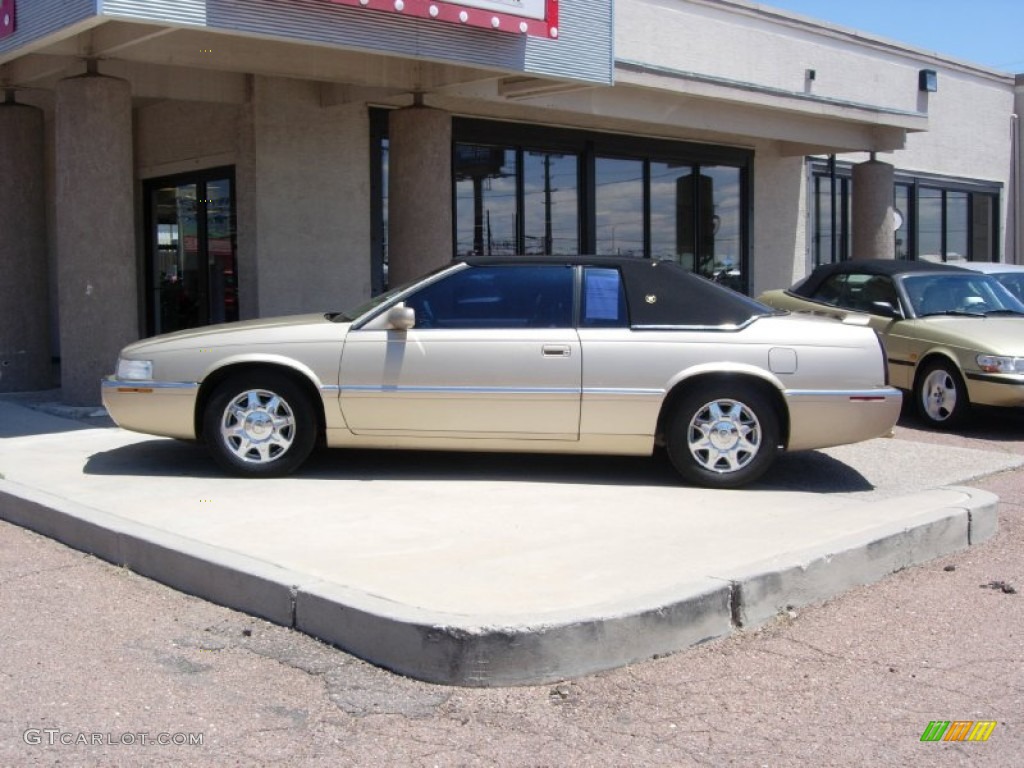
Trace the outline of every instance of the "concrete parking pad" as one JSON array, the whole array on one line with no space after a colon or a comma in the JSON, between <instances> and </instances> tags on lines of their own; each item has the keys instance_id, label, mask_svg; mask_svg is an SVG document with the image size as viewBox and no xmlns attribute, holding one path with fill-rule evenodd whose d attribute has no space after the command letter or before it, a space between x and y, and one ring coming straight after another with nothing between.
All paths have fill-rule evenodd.
<instances>
[{"instance_id":1,"label":"concrete parking pad","mask_svg":"<svg viewBox=\"0 0 1024 768\"><path fill-rule=\"evenodd\" d=\"M0 490L0 516L188 592L299 629L390 669L433 682L480 686L536 683L619 666L763 623L785 609L811 603L985 539L996 531L995 496L965 486L972 478L1021 465L1024 456L929 445L912 478L893 472L895 452L908 450L908 442L885 440L783 457L765 481L742 491L713 491L682 486L663 461L614 458L322 451L295 477L257 481L223 477L199 446L107 428L91 428L10 402L0 402Z\"/></svg>"}]
</instances>

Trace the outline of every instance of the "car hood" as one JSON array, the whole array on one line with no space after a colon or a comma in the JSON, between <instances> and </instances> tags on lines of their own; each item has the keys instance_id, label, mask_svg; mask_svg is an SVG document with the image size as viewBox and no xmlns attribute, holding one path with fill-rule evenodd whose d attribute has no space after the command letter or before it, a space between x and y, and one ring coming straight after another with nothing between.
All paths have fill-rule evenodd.
<instances>
[{"instance_id":1,"label":"car hood","mask_svg":"<svg viewBox=\"0 0 1024 768\"><path fill-rule=\"evenodd\" d=\"M1024 317L1012 316L967 317L948 315L927 317L895 322L884 335L897 335L964 347L988 353L1013 356L1024 356Z\"/></svg>"},{"instance_id":2,"label":"car hood","mask_svg":"<svg viewBox=\"0 0 1024 768\"><path fill-rule=\"evenodd\" d=\"M135 356L155 351L168 351L201 347L212 348L245 344L318 341L328 338L341 339L345 334L351 323L331 321L325 313L307 314L264 318L202 327L174 332L141 340L124 348L124 355Z\"/></svg>"}]
</instances>

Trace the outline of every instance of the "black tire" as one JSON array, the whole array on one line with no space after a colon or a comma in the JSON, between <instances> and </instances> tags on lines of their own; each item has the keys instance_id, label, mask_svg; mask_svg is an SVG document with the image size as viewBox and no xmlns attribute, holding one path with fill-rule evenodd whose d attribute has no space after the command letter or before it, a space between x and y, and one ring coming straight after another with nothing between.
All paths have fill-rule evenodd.
<instances>
[{"instance_id":1,"label":"black tire","mask_svg":"<svg viewBox=\"0 0 1024 768\"><path fill-rule=\"evenodd\" d=\"M704 384L683 395L670 416L667 431L666 448L673 466L688 483L711 488L735 488L751 483L763 475L772 464L779 450L779 417L770 400L755 387L745 383Z\"/></svg>"},{"instance_id":2,"label":"black tire","mask_svg":"<svg viewBox=\"0 0 1024 768\"><path fill-rule=\"evenodd\" d=\"M917 413L924 422L933 429L946 430L953 429L962 425L966 419L970 410L970 401L964 380L955 364L948 360L936 359L927 363L920 369L915 382L914 396Z\"/></svg>"},{"instance_id":3,"label":"black tire","mask_svg":"<svg viewBox=\"0 0 1024 768\"><path fill-rule=\"evenodd\" d=\"M250 477L279 477L292 473L307 459L314 447L317 434L317 420L310 398L302 387L287 375L272 371L239 373L218 385L207 403L203 416L204 440L213 457L224 470L235 475Z\"/></svg>"}]
</instances>

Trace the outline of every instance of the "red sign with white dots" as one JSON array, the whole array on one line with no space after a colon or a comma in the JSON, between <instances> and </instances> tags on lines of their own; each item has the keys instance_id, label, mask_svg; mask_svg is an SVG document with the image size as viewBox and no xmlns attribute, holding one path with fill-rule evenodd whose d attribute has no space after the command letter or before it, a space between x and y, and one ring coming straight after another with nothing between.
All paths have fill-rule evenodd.
<instances>
[{"instance_id":1,"label":"red sign with white dots","mask_svg":"<svg viewBox=\"0 0 1024 768\"><path fill-rule=\"evenodd\" d=\"M15 27L15 0L0 0L0 39L13 34Z\"/></svg>"},{"instance_id":2,"label":"red sign with white dots","mask_svg":"<svg viewBox=\"0 0 1024 768\"><path fill-rule=\"evenodd\" d=\"M465 26L490 29L494 31L529 35L554 39L558 38L558 0L330 0L336 3L363 9L448 22Z\"/></svg>"}]
</instances>

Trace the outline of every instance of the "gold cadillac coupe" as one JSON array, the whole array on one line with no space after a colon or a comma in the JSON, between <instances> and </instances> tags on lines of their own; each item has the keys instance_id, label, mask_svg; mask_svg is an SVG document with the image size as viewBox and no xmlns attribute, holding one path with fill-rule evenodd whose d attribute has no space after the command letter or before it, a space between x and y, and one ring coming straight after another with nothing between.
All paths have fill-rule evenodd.
<instances>
[{"instance_id":1,"label":"gold cadillac coupe","mask_svg":"<svg viewBox=\"0 0 1024 768\"><path fill-rule=\"evenodd\" d=\"M806 279L788 290L768 291L759 299L773 307L804 313L845 317L859 316L878 331L885 345L892 384L912 394L921 419L934 428L951 429L964 423L972 404L1011 407L1024 406L1024 304L994 276L947 264L924 261L882 260L854 260L819 266Z\"/></svg>"},{"instance_id":2,"label":"gold cadillac coupe","mask_svg":"<svg viewBox=\"0 0 1024 768\"><path fill-rule=\"evenodd\" d=\"M661 444L684 479L708 487L738 487L761 477L781 450L815 449L889 435L900 411L901 393L888 385L881 343L871 328L819 318L789 316L690 273L672 262L610 257L525 257L517 259L472 258L454 263L349 312L253 320L178 332L133 343L121 352L115 374L102 381L103 402L118 425L135 431L204 442L223 469L243 476L280 476L299 467L315 446L648 455Z\"/></svg>"}]
</instances>

